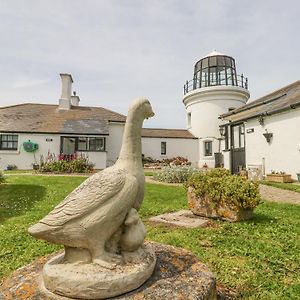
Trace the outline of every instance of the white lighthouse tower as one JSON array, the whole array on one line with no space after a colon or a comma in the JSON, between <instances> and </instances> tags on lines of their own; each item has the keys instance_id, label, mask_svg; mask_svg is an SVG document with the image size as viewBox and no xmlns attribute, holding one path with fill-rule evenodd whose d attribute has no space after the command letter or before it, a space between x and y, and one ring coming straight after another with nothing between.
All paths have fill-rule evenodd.
<instances>
[{"instance_id":1,"label":"white lighthouse tower","mask_svg":"<svg viewBox=\"0 0 300 300\"><path fill-rule=\"evenodd\" d=\"M199 167L206 165L210 167L218 166L220 158L221 137L219 127L222 121L218 119L220 115L239 107L245 104L249 98L248 81L243 75L237 75L235 61L233 57L214 51L203 58L196 62L194 69L194 75L192 80L186 82L184 86L184 93L183 102L186 109L187 129L197 137L199 138Z\"/></svg>"}]
</instances>

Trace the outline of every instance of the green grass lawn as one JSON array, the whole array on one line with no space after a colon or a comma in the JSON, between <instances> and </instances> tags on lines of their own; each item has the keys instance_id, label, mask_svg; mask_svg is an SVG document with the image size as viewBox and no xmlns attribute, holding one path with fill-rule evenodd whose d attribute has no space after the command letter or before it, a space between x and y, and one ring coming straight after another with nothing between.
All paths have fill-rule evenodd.
<instances>
[{"instance_id":1,"label":"green grass lawn","mask_svg":"<svg viewBox=\"0 0 300 300\"><path fill-rule=\"evenodd\" d=\"M27 173L33 173L36 171L34 170L4 170L4 174L12 174Z\"/></svg>"},{"instance_id":2,"label":"green grass lawn","mask_svg":"<svg viewBox=\"0 0 300 300\"><path fill-rule=\"evenodd\" d=\"M186 198L184 188L176 186L168 186L153 184L146 184L146 190L145 199L140 213L147 226L148 232L147 239L188 249L195 253L201 261L207 264L216 275L218 282L237 292L241 299L299 299L300 289L300 206L266 202L257 207L254 220L236 223L213 221L208 228L192 229L186 229L163 226L154 226L146 221L150 216L186 208ZM8 275L14 270L30 262L37 257L50 253L60 248L41 241L36 240L27 234L27 227L36 222L48 212L72 190L83 181L85 177L58 177L28 176L7 176L7 184L0 186L0 278Z\"/></svg>"},{"instance_id":3,"label":"green grass lawn","mask_svg":"<svg viewBox=\"0 0 300 300\"><path fill-rule=\"evenodd\" d=\"M270 186L287 190L295 191L300 193L300 184L286 183L281 183L266 181L265 180L260 182L262 184Z\"/></svg>"}]
</instances>

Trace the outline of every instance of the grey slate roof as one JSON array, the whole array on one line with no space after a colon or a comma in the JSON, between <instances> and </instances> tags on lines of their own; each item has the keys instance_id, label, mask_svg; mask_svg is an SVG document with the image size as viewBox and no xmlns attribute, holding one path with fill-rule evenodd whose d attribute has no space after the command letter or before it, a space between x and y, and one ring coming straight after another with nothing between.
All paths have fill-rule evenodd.
<instances>
[{"instance_id":1,"label":"grey slate roof","mask_svg":"<svg viewBox=\"0 0 300 300\"><path fill-rule=\"evenodd\" d=\"M273 92L267 95L249 103L243 106L228 113L221 115L220 118L230 121L234 122L243 121L248 119L257 117L263 115L271 115L286 110L295 108L300 106L300 80L299 80L291 84Z\"/></svg>"},{"instance_id":2,"label":"grey slate roof","mask_svg":"<svg viewBox=\"0 0 300 300\"><path fill-rule=\"evenodd\" d=\"M58 110L58 105L38 104L26 103L28 104L23 104L5 107L0 107L0 132L21 132L44 133L82 134L108 134L108 122L111 121L124 123L126 120L126 116L100 107L85 107L83 106L73 107L69 110Z\"/></svg>"},{"instance_id":3,"label":"grey slate roof","mask_svg":"<svg viewBox=\"0 0 300 300\"><path fill-rule=\"evenodd\" d=\"M192 139L196 139L196 137L191 133L187 130L183 129L157 129L147 128L143 128L142 131L142 137L159 138L177 138Z\"/></svg>"}]
</instances>

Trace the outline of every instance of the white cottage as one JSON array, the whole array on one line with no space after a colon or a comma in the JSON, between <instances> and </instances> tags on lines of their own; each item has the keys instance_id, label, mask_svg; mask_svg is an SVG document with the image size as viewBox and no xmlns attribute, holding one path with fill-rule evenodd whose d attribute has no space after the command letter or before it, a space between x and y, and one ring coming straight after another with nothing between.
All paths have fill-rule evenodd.
<instances>
[{"instance_id":1,"label":"white cottage","mask_svg":"<svg viewBox=\"0 0 300 300\"><path fill-rule=\"evenodd\" d=\"M225 141L223 147L223 152L226 158L225 163L235 174L242 168L261 170L261 174L264 175L272 171L290 173L295 180L297 178L296 174L300 172L300 81L297 81L293 83L245 105L228 113L221 115L221 119L227 124L221 126Z\"/></svg>"},{"instance_id":2,"label":"white cottage","mask_svg":"<svg viewBox=\"0 0 300 300\"><path fill-rule=\"evenodd\" d=\"M39 164L41 154L46 157L48 153L69 155L79 152L85 153L98 169L102 169L116 161L119 154L126 117L124 115L99 107L93 107L79 106L80 99L75 93L71 96L73 80L71 74L60 74L62 81L62 93L59 101L59 105L39 104L28 103L0 108L0 168L4 169L9 165L15 165L20 169L32 169L33 164ZM24 146L25 142L32 142L38 149L32 152L28 152Z\"/></svg>"}]
</instances>

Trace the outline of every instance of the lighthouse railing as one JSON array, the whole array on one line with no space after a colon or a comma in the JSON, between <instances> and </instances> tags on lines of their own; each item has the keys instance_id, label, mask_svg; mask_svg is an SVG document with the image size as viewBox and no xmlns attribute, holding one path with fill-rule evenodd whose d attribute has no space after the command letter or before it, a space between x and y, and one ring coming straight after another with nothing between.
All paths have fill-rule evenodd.
<instances>
[{"instance_id":1,"label":"lighthouse railing","mask_svg":"<svg viewBox=\"0 0 300 300\"><path fill-rule=\"evenodd\" d=\"M229 76L225 78L221 78L221 76L217 76L214 78L212 77L208 78L208 76L202 76L202 78L201 79L197 78L187 81L184 85L184 90L183 88L184 95L193 90L195 90L201 88L215 86L235 86L243 88L248 89L248 78L246 78L242 73L241 75L231 76L232 77Z\"/></svg>"}]
</instances>

